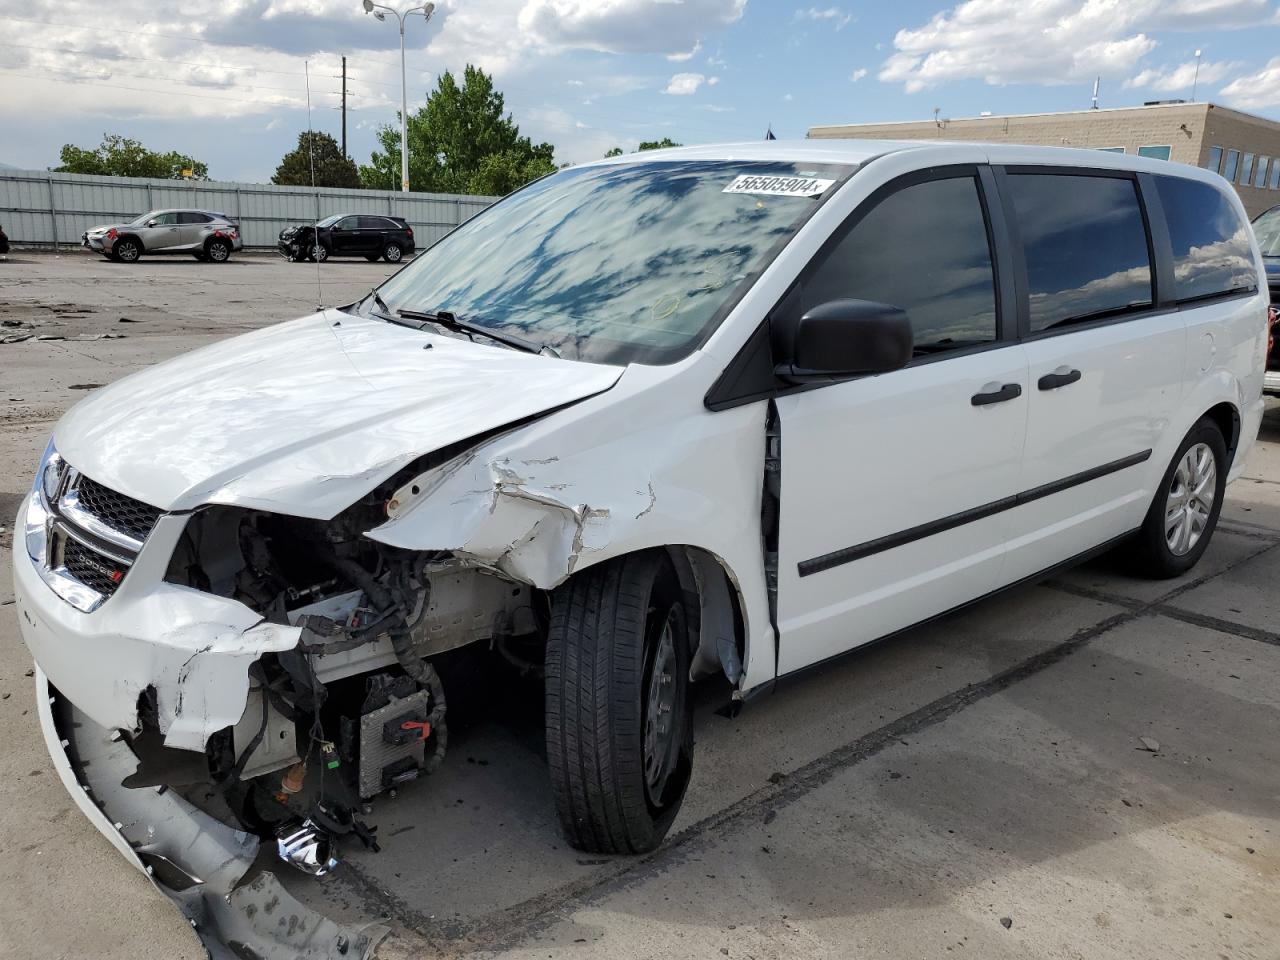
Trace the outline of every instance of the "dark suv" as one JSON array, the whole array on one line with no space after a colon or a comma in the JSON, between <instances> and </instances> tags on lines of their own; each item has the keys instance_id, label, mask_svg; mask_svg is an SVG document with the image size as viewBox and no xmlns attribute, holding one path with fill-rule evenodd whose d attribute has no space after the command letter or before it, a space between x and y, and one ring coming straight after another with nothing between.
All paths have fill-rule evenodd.
<instances>
[{"instance_id":1,"label":"dark suv","mask_svg":"<svg viewBox=\"0 0 1280 960\"><path fill-rule=\"evenodd\" d=\"M1280 345L1275 341L1280 332L1276 327L1276 309L1280 304L1280 204L1259 215L1253 222L1253 228L1263 258L1267 276L1273 320L1272 337L1270 341L1265 386L1265 393L1280 396Z\"/></svg>"},{"instance_id":2,"label":"dark suv","mask_svg":"<svg viewBox=\"0 0 1280 960\"><path fill-rule=\"evenodd\" d=\"M287 228L279 234L278 249L288 260L295 261L303 259L325 261L331 256L362 256L371 262L380 257L393 264L416 251L413 229L405 219L385 215L341 214L328 217L313 225L309 223ZM314 242L318 231L319 243Z\"/></svg>"}]
</instances>

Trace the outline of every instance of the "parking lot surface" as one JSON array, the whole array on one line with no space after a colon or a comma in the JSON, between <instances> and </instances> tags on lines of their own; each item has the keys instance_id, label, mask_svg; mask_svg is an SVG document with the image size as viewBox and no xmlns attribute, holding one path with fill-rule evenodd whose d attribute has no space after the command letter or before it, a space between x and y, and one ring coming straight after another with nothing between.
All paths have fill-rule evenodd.
<instances>
[{"instance_id":1,"label":"parking lot surface","mask_svg":"<svg viewBox=\"0 0 1280 960\"><path fill-rule=\"evenodd\" d=\"M451 737L450 756L435 777L374 808L384 852L346 851L350 859L321 883L298 875L290 889L343 920L388 922L394 932L380 955L547 957L897 957L1280 958L1280 542L1280 407L1271 406L1243 478L1230 488L1218 532L1200 565L1183 579L1156 583L1134 579L1114 556L989 600L791 683L729 720L715 713L722 700L708 690L699 709L694 780L674 831L659 852L640 858L595 858L569 849L559 836L543 759L537 691ZM224 265L157 259L126 267L78 253L59 257L18 253L0 270L0 709L0 957L197 958L202 951L181 917L77 812L49 764L35 718L30 663L13 614L9 551L14 513L57 416L87 392L135 370L222 337L356 298L394 269L384 264L336 260L317 268L249 254Z\"/></svg>"}]
</instances>

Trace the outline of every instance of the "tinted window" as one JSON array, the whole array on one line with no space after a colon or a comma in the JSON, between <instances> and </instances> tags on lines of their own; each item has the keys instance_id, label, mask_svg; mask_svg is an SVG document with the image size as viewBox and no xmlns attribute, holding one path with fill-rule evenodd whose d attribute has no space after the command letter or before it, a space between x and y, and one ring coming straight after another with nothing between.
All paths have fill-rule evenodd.
<instances>
[{"instance_id":1,"label":"tinted window","mask_svg":"<svg viewBox=\"0 0 1280 960\"><path fill-rule=\"evenodd\" d=\"M1265 157L1260 157L1257 162L1254 181L1254 186L1258 188L1265 188L1269 162L1269 158Z\"/></svg>"},{"instance_id":2,"label":"tinted window","mask_svg":"<svg viewBox=\"0 0 1280 960\"><path fill-rule=\"evenodd\" d=\"M162 225L175 225L177 222L177 214L172 212L155 215L150 221L159 226Z\"/></svg>"},{"instance_id":3,"label":"tinted window","mask_svg":"<svg viewBox=\"0 0 1280 960\"><path fill-rule=\"evenodd\" d=\"M1174 260L1175 296L1180 301L1211 296L1232 291L1253 289L1256 281L1248 228L1224 194L1210 185L1190 180L1163 176L1155 178L1158 194L1168 226Z\"/></svg>"},{"instance_id":4,"label":"tinted window","mask_svg":"<svg viewBox=\"0 0 1280 960\"><path fill-rule=\"evenodd\" d=\"M1222 175L1228 180L1234 183L1235 181L1238 168L1240 155L1238 150L1230 150L1227 152L1225 165L1222 171Z\"/></svg>"},{"instance_id":5,"label":"tinted window","mask_svg":"<svg viewBox=\"0 0 1280 960\"><path fill-rule=\"evenodd\" d=\"M1280 189L1280 158L1276 158L1278 159L1273 163L1271 173L1269 184L1269 189L1273 190Z\"/></svg>"},{"instance_id":6,"label":"tinted window","mask_svg":"<svg viewBox=\"0 0 1280 960\"><path fill-rule=\"evenodd\" d=\"M1165 160L1169 160L1171 155L1171 147L1167 145L1151 145L1147 146L1140 146L1138 150L1138 156Z\"/></svg>"},{"instance_id":7,"label":"tinted window","mask_svg":"<svg viewBox=\"0 0 1280 960\"><path fill-rule=\"evenodd\" d=\"M182 224L201 224L211 222L212 218L204 214L196 212L183 212L178 214L178 222Z\"/></svg>"},{"instance_id":8,"label":"tinted window","mask_svg":"<svg viewBox=\"0 0 1280 960\"><path fill-rule=\"evenodd\" d=\"M903 188L872 208L828 254L806 282L802 295L802 311L833 299L850 298L888 303L904 309L911 320L918 354L995 340L996 323L993 269L984 217L975 179L966 177L931 181Z\"/></svg>"},{"instance_id":9,"label":"tinted window","mask_svg":"<svg viewBox=\"0 0 1280 960\"><path fill-rule=\"evenodd\" d=\"M1223 149L1219 146L1213 146L1210 150L1208 159L1205 165L1207 169L1211 170L1214 172L1219 172L1221 168L1223 156Z\"/></svg>"},{"instance_id":10,"label":"tinted window","mask_svg":"<svg viewBox=\"0 0 1280 960\"><path fill-rule=\"evenodd\" d=\"M1012 199L1023 244L1029 285L1031 331L1035 332L1068 323L1100 319L1152 303L1151 269L1144 221L1133 181L1108 177L1034 174L1009 176Z\"/></svg>"},{"instance_id":11,"label":"tinted window","mask_svg":"<svg viewBox=\"0 0 1280 960\"><path fill-rule=\"evenodd\" d=\"M1239 182L1243 185L1248 185L1251 180L1254 162L1254 155L1250 153L1246 153L1243 157L1241 165Z\"/></svg>"},{"instance_id":12,"label":"tinted window","mask_svg":"<svg viewBox=\"0 0 1280 960\"><path fill-rule=\"evenodd\" d=\"M337 222L333 228L337 230L353 230L358 228L360 219L354 216L349 216Z\"/></svg>"},{"instance_id":13,"label":"tinted window","mask_svg":"<svg viewBox=\"0 0 1280 960\"><path fill-rule=\"evenodd\" d=\"M360 229L381 230L393 229L395 226L383 218L372 216L361 216L359 219Z\"/></svg>"}]
</instances>

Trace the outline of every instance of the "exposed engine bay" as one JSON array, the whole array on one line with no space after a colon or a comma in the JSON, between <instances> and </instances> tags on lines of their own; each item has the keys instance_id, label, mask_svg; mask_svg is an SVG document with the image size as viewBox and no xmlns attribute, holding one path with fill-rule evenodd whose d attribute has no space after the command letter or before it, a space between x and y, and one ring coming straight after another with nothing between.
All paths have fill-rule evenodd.
<instances>
[{"instance_id":1,"label":"exposed engine bay","mask_svg":"<svg viewBox=\"0 0 1280 960\"><path fill-rule=\"evenodd\" d=\"M130 743L141 762L125 787L164 786L182 789L188 800L218 818L276 844L280 859L317 877L337 866L339 839L349 836L377 850L376 828L365 821L373 797L402 789L440 766L448 744L447 691L432 659L467 645L485 643L524 670L533 669L546 630L548 601L544 592L442 553L407 551L377 543L361 534L386 516L387 492L381 488L329 521L291 517L235 507L213 506L197 511L188 520L168 567L166 581L243 602L267 622L301 628L296 648L264 655L251 666L247 706L239 723L212 734L202 754L165 746L154 688L139 703L140 732Z\"/></svg>"}]
</instances>

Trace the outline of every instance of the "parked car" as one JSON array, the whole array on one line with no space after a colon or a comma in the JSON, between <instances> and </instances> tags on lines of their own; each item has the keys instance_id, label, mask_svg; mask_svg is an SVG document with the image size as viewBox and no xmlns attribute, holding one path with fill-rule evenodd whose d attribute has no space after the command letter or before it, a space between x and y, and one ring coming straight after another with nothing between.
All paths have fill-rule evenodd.
<instances>
[{"instance_id":1,"label":"parked car","mask_svg":"<svg viewBox=\"0 0 1280 960\"><path fill-rule=\"evenodd\" d=\"M1272 311L1273 330L1268 352L1268 359L1265 389L1268 394L1280 396L1280 347L1276 343L1274 327L1280 314L1280 204L1262 213L1254 220L1252 225L1264 261Z\"/></svg>"},{"instance_id":2,"label":"parked car","mask_svg":"<svg viewBox=\"0 0 1280 960\"><path fill-rule=\"evenodd\" d=\"M799 671L1112 547L1126 547L1132 572L1163 579L1192 570L1212 539L1228 480L1238 477L1261 424L1267 305L1260 255L1239 198L1217 173L1121 154L1020 146L848 140L702 147L632 155L563 170L517 191L464 223L358 302L212 344L90 394L58 423L20 511L15 563L17 620L38 667L36 703L53 761L83 813L175 897L206 939L236 933L238 953L287 953L246 914L279 889L269 871L236 888L264 840L275 857L314 875L333 869L335 845L395 788L401 822L428 821L431 785L410 783L443 762L447 716L441 657L493 647L541 673L550 789L568 842L592 853L640 853L658 846L680 808L695 760L691 683L718 675L737 709ZM298 925L365 957L373 946L289 900ZM496 656L460 679L491 704ZM396 862L428 890L432 858L424 847ZM301 796L304 778L317 805L304 820L271 798ZM422 844L421 831L380 842Z\"/></svg>"},{"instance_id":3,"label":"parked car","mask_svg":"<svg viewBox=\"0 0 1280 960\"><path fill-rule=\"evenodd\" d=\"M82 245L110 259L131 263L146 255L189 254L200 260L218 263L227 261L232 253L242 249L243 244L238 221L223 213L191 209L154 210L127 222L90 227L82 236Z\"/></svg>"},{"instance_id":4,"label":"parked car","mask_svg":"<svg viewBox=\"0 0 1280 960\"><path fill-rule=\"evenodd\" d=\"M304 259L323 262L332 256L362 256L371 262L380 258L395 264L416 251L413 229L404 218L380 215L340 214L328 217L313 225L308 223L286 228L278 236L278 250L289 260L296 261ZM319 244L314 243L318 230Z\"/></svg>"},{"instance_id":5,"label":"parked car","mask_svg":"<svg viewBox=\"0 0 1280 960\"><path fill-rule=\"evenodd\" d=\"M4 231L2 225L0 225L0 256L4 256L9 253L10 243L8 236Z\"/></svg>"}]
</instances>

